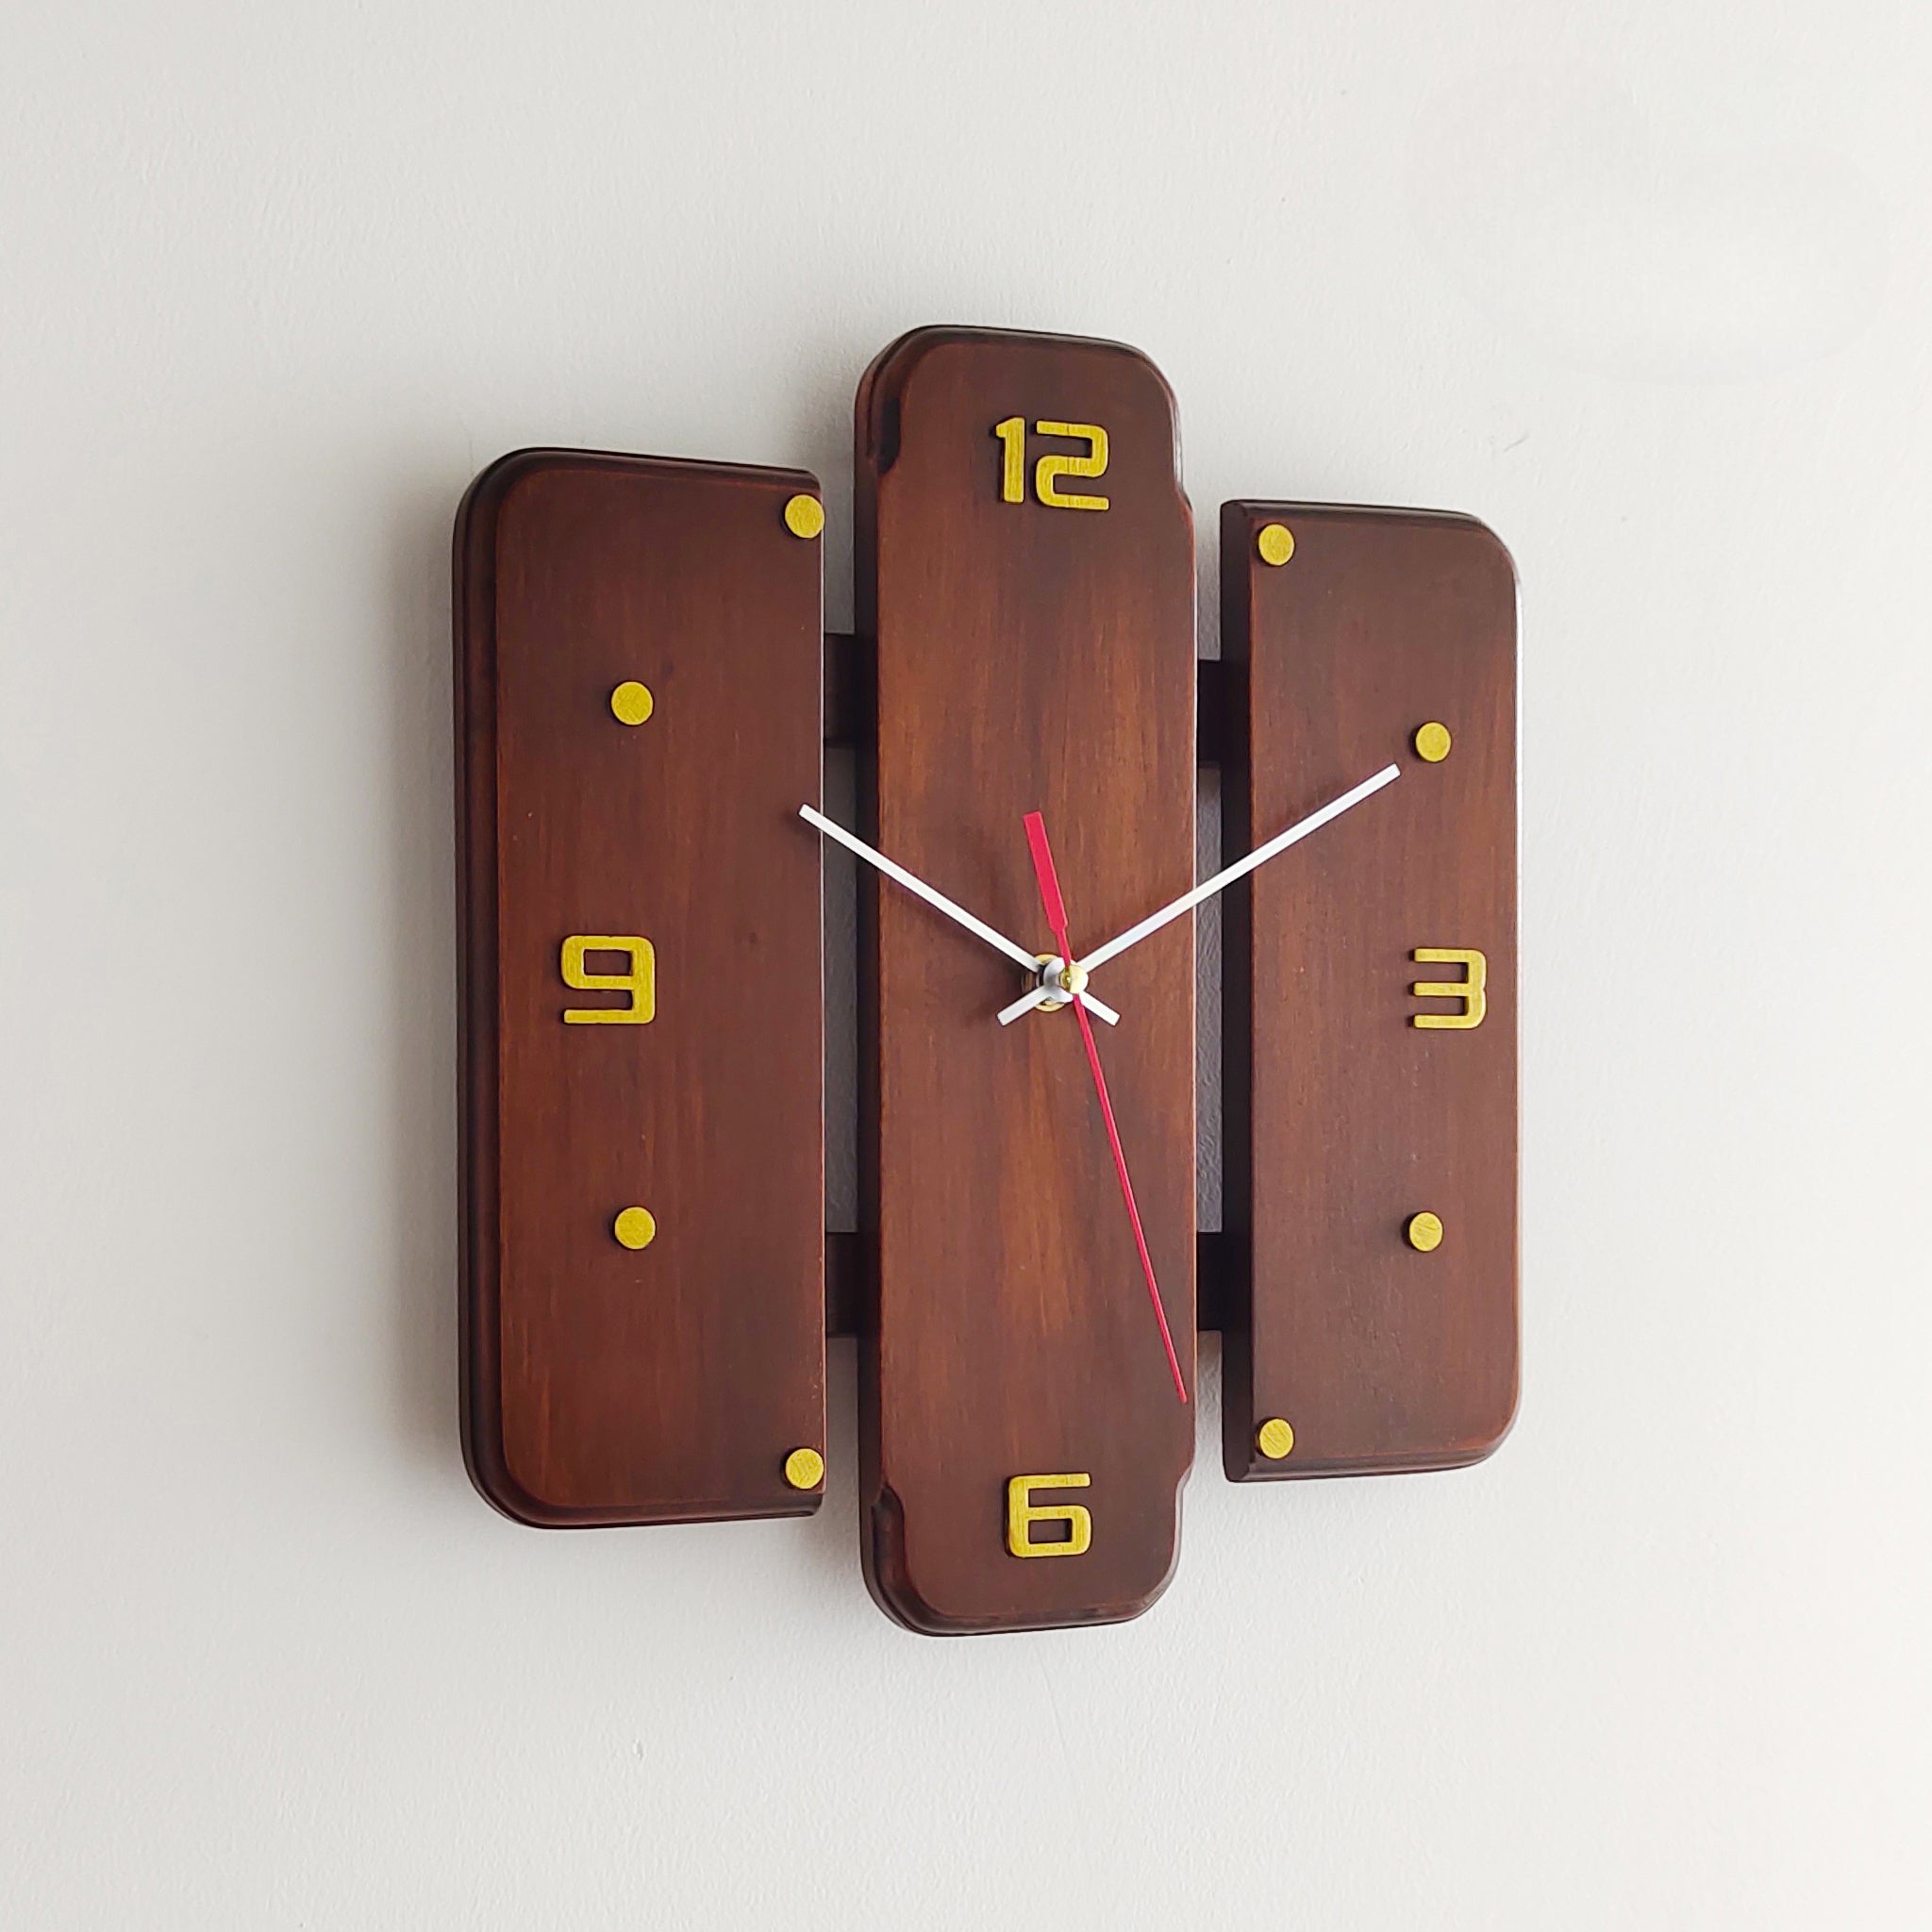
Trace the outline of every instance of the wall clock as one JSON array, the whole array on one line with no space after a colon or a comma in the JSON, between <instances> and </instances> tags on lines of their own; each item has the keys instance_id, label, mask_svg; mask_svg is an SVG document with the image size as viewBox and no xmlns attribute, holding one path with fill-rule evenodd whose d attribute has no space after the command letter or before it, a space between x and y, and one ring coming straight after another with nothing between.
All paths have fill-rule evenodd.
<instances>
[{"instance_id":1,"label":"wall clock","mask_svg":"<svg viewBox=\"0 0 1932 1932\"><path fill-rule=\"evenodd\" d=\"M465 496L455 535L461 1009L463 1436L483 1494L522 1522L559 1527L810 1513L824 1496L825 1333L859 1337L862 1568L879 1606L912 1629L949 1634L1103 1623L1144 1610L1172 1575L1195 1430L1196 1333L1224 1335L1223 1469L1236 1482L1451 1467L1482 1457L1507 1429L1517 1389L1516 593L1507 553L1479 523L1449 514L1241 500L1221 511L1222 659L1196 663L1194 541L1171 390L1139 352L1103 341L926 327L885 349L860 380L855 419L856 637L823 634L819 486L803 472L544 449L506 456ZM823 844L859 854L861 1231L824 1231ZM1195 1229L1195 907L1221 901L1225 1228ZM1195 879L1195 787L1201 762L1222 767L1224 870ZM858 823L841 825L819 808L823 746L857 746Z\"/></svg>"}]
</instances>

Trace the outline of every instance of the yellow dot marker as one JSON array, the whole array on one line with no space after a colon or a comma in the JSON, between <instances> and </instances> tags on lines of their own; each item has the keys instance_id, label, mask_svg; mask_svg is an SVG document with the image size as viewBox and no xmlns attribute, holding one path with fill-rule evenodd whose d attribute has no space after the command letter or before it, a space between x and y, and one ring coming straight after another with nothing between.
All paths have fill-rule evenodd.
<instances>
[{"instance_id":1,"label":"yellow dot marker","mask_svg":"<svg viewBox=\"0 0 1932 1932\"><path fill-rule=\"evenodd\" d=\"M1261 529L1257 538L1257 550L1263 561L1272 566L1282 566L1292 557L1295 545L1292 534L1286 525L1272 522Z\"/></svg>"},{"instance_id":2,"label":"yellow dot marker","mask_svg":"<svg viewBox=\"0 0 1932 1932\"><path fill-rule=\"evenodd\" d=\"M626 1249L641 1250L649 1245L657 1233L656 1220L648 1210L641 1207L630 1207L620 1212L613 1223L613 1237Z\"/></svg>"},{"instance_id":3,"label":"yellow dot marker","mask_svg":"<svg viewBox=\"0 0 1932 1932\"><path fill-rule=\"evenodd\" d=\"M786 1482L795 1490L806 1491L817 1488L823 1481L824 1471L824 1459L819 1452L809 1447L798 1447L789 1454L783 1466Z\"/></svg>"},{"instance_id":4,"label":"yellow dot marker","mask_svg":"<svg viewBox=\"0 0 1932 1932\"><path fill-rule=\"evenodd\" d=\"M1289 1456L1294 1446L1294 1433L1291 1426L1284 1418L1268 1419L1258 1428L1257 1440L1260 1454L1272 1460L1281 1460Z\"/></svg>"},{"instance_id":5,"label":"yellow dot marker","mask_svg":"<svg viewBox=\"0 0 1932 1932\"><path fill-rule=\"evenodd\" d=\"M1452 747L1452 737L1447 727L1440 722L1432 721L1418 726L1413 736L1413 747L1418 757L1427 762L1438 763L1446 758Z\"/></svg>"},{"instance_id":6,"label":"yellow dot marker","mask_svg":"<svg viewBox=\"0 0 1932 1932\"><path fill-rule=\"evenodd\" d=\"M655 702L651 690L641 682L626 680L616 687L609 697L610 709L617 720L625 725L636 726L647 721L654 711Z\"/></svg>"},{"instance_id":7,"label":"yellow dot marker","mask_svg":"<svg viewBox=\"0 0 1932 1932\"><path fill-rule=\"evenodd\" d=\"M1406 1238L1412 1248L1419 1252L1427 1253L1437 1249L1443 1238L1443 1224L1439 1216L1428 1210L1412 1215L1406 1227Z\"/></svg>"},{"instance_id":8,"label":"yellow dot marker","mask_svg":"<svg viewBox=\"0 0 1932 1932\"><path fill-rule=\"evenodd\" d=\"M791 496L786 503L783 513L786 525L793 535L802 539L814 539L822 532L824 523L824 511L819 500L809 494L800 493Z\"/></svg>"}]
</instances>

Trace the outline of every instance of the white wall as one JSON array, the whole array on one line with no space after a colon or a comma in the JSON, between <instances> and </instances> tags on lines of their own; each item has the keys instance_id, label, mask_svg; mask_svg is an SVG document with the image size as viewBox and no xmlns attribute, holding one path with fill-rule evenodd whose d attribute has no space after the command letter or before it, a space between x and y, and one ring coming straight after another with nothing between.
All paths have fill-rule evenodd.
<instances>
[{"instance_id":1,"label":"white wall","mask_svg":"<svg viewBox=\"0 0 1932 1932\"><path fill-rule=\"evenodd\" d=\"M8 1927L726 1926L1888 1927L1927 1924L1928 1692L1926 861L1932 19L1905 0L1085 6L218 5L14 7L0 80L0 1912ZM845 620L849 396L865 359L902 327L940 319L1108 333L1148 348L1177 388L1204 542L1224 495L1278 492L1469 508L1507 537L1524 581L1526 1397L1513 1439L1474 1473L1246 1492L1223 1483L1208 1404L1178 1581L1145 1621L1103 1633L940 1643L904 1635L871 1607L857 1569L849 1343L835 1352L831 1500L817 1522L546 1537L498 1519L467 1487L456 1442L448 525L466 479L496 452L535 440L814 466L833 504L833 623Z\"/></svg>"}]
</instances>

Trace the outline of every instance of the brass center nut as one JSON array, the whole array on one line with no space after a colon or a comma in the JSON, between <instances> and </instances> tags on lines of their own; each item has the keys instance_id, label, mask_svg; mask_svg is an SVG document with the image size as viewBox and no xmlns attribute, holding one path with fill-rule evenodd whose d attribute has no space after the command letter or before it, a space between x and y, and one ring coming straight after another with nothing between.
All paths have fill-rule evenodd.
<instances>
[{"instance_id":1,"label":"brass center nut","mask_svg":"<svg viewBox=\"0 0 1932 1932\"><path fill-rule=\"evenodd\" d=\"M1040 1003L1042 1010L1055 1010L1066 1005L1068 1000L1061 977L1065 966L1056 955L1041 954L1036 956L1039 967L1038 985L1050 995Z\"/></svg>"}]
</instances>

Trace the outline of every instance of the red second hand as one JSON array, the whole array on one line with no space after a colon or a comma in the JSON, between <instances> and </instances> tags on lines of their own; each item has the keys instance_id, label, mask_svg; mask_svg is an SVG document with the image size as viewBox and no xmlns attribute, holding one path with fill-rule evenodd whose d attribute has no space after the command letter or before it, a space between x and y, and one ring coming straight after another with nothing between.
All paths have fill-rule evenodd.
<instances>
[{"instance_id":1,"label":"red second hand","mask_svg":"<svg viewBox=\"0 0 1932 1932\"><path fill-rule=\"evenodd\" d=\"M1188 1403L1187 1388L1172 1338L1137 1206L1091 1022L1080 999L1071 1001L1084 1043L1116 1170L1151 1301L1179 1400ZM1068 919L1041 815L1037 810L1024 816L1025 830L1047 920L1060 951L1064 970L1071 971L1074 961Z\"/></svg>"}]
</instances>

